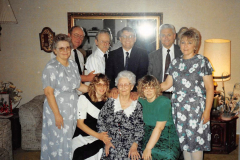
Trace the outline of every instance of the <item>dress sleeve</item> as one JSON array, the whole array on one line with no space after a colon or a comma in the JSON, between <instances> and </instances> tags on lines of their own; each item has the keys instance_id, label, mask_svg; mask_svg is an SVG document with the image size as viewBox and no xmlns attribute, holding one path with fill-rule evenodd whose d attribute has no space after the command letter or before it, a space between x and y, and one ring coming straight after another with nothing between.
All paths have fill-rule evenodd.
<instances>
[{"instance_id":1,"label":"dress sleeve","mask_svg":"<svg viewBox=\"0 0 240 160\"><path fill-rule=\"evenodd\" d=\"M44 89L49 86L54 89L56 88L57 78L56 80L57 75L57 71L55 67L51 65L47 65L44 70L43 73L42 77L43 89Z\"/></svg>"},{"instance_id":2,"label":"dress sleeve","mask_svg":"<svg viewBox=\"0 0 240 160\"><path fill-rule=\"evenodd\" d=\"M81 95L78 100L77 107L78 107L77 110L78 108L77 113L77 119L86 119L87 115L87 105L88 101L84 95Z\"/></svg>"},{"instance_id":3,"label":"dress sleeve","mask_svg":"<svg viewBox=\"0 0 240 160\"><path fill-rule=\"evenodd\" d=\"M141 142L144 135L144 126L143 115L142 106L138 101L137 106L137 110L135 118L136 122L135 120L134 135L134 142L138 143L139 144Z\"/></svg>"},{"instance_id":4,"label":"dress sleeve","mask_svg":"<svg viewBox=\"0 0 240 160\"><path fill-rule=\"evenodd\" d=\"M157 112L159 116L158 115L157 121L167 121L169 120L169 116L171 113L171 102L170 100L166 98L167 99L163 98L165 99L161 99L158 103L156 114Z\"/></svg>"},{"instance_id":5,"label":"dress sleeve","mask_svg":"<svg viewBox=\"0 0 240 160\"><path fill-rule=\"evenodd\" d=\"M204 76L208 75L212 75L213 69L211 64L207 58L205 56L202 61L201 68L201 72L203 75Z\"/></svg>"}]
</instances>

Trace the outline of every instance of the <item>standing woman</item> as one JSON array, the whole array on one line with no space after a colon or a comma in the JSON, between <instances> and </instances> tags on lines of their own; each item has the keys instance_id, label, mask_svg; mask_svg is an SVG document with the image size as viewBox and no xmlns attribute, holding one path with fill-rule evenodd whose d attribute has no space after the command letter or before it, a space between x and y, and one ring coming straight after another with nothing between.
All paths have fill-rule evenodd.
<instances>
[{"instance_id":1,"label":"standing woman","mask_svg":"<svg viewBox=\"0 0 240 160\"><path fill-rule=\"evenodd\" d=\"M172 61L168 71L169 74L165 82L164 81L161 85L162 90L164 91L173 86L172 105L173 109L172 113L174 122L178 133L181 150L183 151L184 159L187 160L203 160L203 151L210 151L211 148L210 143L211 139L210 124L210 113L214 94L212 72L213 70L211 65L207 58L197 53L199 49L200 43L200 34L195 28L191 28L186 30L181 34L179 39L180 43L180 48L184 56L177 58Z\"/></svg>"},{"instance_id":2,"label":"standing woman","mask_svg":"<svg viewBox=\"0 0 240 160\"><path fill-rule=\"evenodd\" d=\"M179 142L175 126L173 122L172 115L171 101L166 97L161 95L161 91L158 80L154 76L146 75L138 81L138 86L137 86L139 97L140 95L139 101L143 107L143 119L145 124L144 128L143 149L144 151L142 157L145 160L176 160L179 155Z\"/></svg>"},{"instance_id":3,"label":"standing woman","mask_svg":"<svg viewBox=\"0 0 240 160\"><path fill-rule=\"evenodd\" d=\"M41 160L45 160L49 159L54 160L72 160L72 137L76 127L77 117L76 115L78 95L77 96L76 89L82 92L88 92L88 87L81 83L81 79L79 75L78 68L75 62L69 59L71 52L71 38L64 34L59 34L54 37L52 48L52 50L56 56L56 58L51 59L47 64L43 72L42 80L44 92L46 96L44 103L43 116L42 138L41 149Z\"/></svg>"},{"instance_id":4,"label":"standing woman","mask_svg":"<svg viewBox=\"0 0 240 160\"><path fill-rule=\"evenodd\" d=\"M101 74L97 74L93 79L89 86L89 92L84 94L80 96L78 101L77 122L77 127L75 133L73 137L73 160L81 160L85 159L92 160L100 160L103 152L104 143L110 140L108 137L107 132L98 133L96 127L97 123L98 115L101 109L105 103L107 99L107 95L109 88L109 81L105 75Z\"/></svg>"}]
</instances>

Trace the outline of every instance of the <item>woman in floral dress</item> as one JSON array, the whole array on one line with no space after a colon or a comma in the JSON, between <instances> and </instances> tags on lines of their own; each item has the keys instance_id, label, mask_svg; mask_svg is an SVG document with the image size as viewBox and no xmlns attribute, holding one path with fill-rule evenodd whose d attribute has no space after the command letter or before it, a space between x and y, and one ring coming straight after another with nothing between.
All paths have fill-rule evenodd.
<instances>
[{"instance_id":1,"label":"woman in floral dress","mask_svg":"<svg viewBox=\"0 0 240 160\"><path fill-rule=\"evenodd\" d=\"M144 133L143 125L144 126L142 111L142 106L137 100L133 101L130 97L130 93L134 86L136 82L136 76L132 72L128 71L121 71L118 75L115 81L119 91L119 97L116 99L109 99L105 104L101 110L99 114L98 121L98 126L99 132L107 132L110 138L112 138L111 142L105 144L105 150L102 159L107 160L107 159L112 160L131 160L129 159L136 160L141 159L141 154L142 152L141 147L141 143Z\"/></svg>"},{"instance_id":2,"label":"woman in floral dress","mask_svg":"<svg viewBox=\"0 0 240 160\"><path fill-rule=\"evenodd\" d=\"M72 137L76 128L77 116L76 112L77 108L77 104L78 96L76 90L77 89L82 92L88 92L88 87L81 83L81 79L78 70L77 64L73 61L68 59L71 53L71 38L64 34L59 34L54 37L52 49L56 56L56 58L51 59L47 64L43 72L42 80L43 84L44 93L46 96L43 106L43 120L42 131L41 154L41 160L72 160Z\"/></svg>"},{"instance_id":3,"label":"woman in floral dress","mask_svg":"<svg viewBox=\"0 0 240 160\"><path fill-rule=\"evenodd\" d=\"M199 49L200 43L200 34L195 28L190 28L181 33L179 40L180 48L183 54L181 57L177 58L172 61L168 71L169 74L165 82L164 81L161 85L162 90L164 91L173 86L172 105L173 109L172 110L173 119L178 133L181 150L183 151L184 159L187 160L203 160L203 151L210 151L211 148L210 143L211 139L210 124L210 114L213 98L213 85L212 72L213 70L211 65L207 58L197 53Z\"/></svg>"}]
</instances>

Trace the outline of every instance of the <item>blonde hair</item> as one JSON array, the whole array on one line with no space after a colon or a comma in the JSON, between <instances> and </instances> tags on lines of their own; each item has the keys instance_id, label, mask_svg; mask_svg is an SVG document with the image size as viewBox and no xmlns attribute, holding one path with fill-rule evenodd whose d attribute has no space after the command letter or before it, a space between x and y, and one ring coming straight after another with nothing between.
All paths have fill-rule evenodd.
<instances>
[{"instance_id":1,"label":"blonde hair","mask_svg":"<svg viewBox=\"0 0 240 160\"><path fill-rule=\"evenodd\" d=\"M141 78L138 82L137 91L139 95L139 97L144 98L142 99L146 99L146 98L144 94L144 88L147 87L154 87L156 94L156 98L161 95L162 95L160 85L158 81L154 76L150 75L145 75L145 76Z\"/></svg>"},{"instance_id":2,"label":"blonde hair","mask_svg":"<svg viewBox=\"0 0 240 160\"><path fill-rule=\"evenodd\" d=\"M98 102L98 100L96 96L96 90L95 85L101 81L99 80L101 80L106 83L107 89L106 87L106 91L102 96L102 100L105 101L106 101L108 97L109 85L109 81L106 75L99 73L101 74L96 74L96 75L91 82L88 89L89 89L89 92L88 93L90 97L93 102Z\"/></svg>"}]
</instances>

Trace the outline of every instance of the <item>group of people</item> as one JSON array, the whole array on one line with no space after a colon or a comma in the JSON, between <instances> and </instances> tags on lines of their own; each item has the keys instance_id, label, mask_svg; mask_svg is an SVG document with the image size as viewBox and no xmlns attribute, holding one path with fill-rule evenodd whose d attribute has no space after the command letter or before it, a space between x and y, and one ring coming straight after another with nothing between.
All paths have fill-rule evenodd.
<instances>
[{"instance_id":1,"label":"group of people","mask_svg":"<svg viewBox=\"0 0 240 160\"><path fill-rule=\"evenodd\" d=\"M53 41L52 50L55 55L47 64L43 72L42 80L44 92L46 96L44 103L42 135L41 159L75 160L86 159L108 159L113 160L117 159L148 160L152 159L157 160L165 159L176 160L182 152L185 160L203 160L203 151L211 150L210 113L213 97L212 67L207 58L198 53L201 41L200 33L194 28L185 29L179 36L179 46L174 44L176 36L175 26L169 24L162 24L159 30L159 38L162 44L161 48L149 54L144 50L134 45L137 37L135 31L129 27L125 27L119 32L121 45L118 49L109 52L111 40L109 31L104 29L99 31L96 36L95 41L97 48L88 58L85 67L89 74L84 75L84 67L82 55L77 49L81 44L85 35L82 27L76 26L70 30L68 35L58 34ZM81 82L90 82L89 86Z\"/></svg>"}]
</instances>

